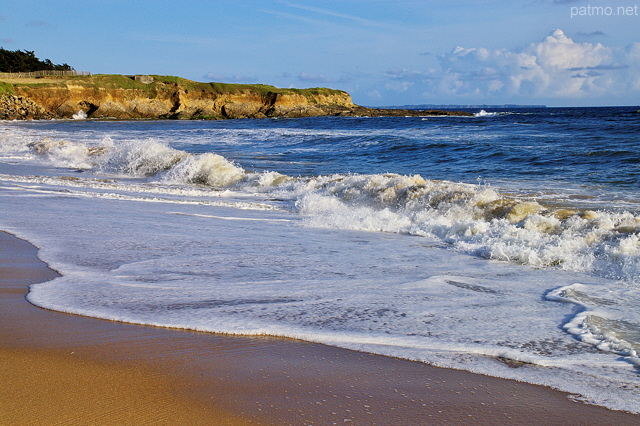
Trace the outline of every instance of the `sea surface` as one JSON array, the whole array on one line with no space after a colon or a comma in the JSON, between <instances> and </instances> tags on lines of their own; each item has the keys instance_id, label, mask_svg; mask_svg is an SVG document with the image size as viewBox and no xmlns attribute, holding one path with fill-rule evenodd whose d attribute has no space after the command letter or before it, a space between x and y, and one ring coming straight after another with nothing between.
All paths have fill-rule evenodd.
<instances>
[{"instance_id":1,"label":"sea surface","mask_svg":"<svg viewBox=\"0 0 640 426\"><path fill-rule=\"evenodd\" d=\"M640 114L638 107L518 109L474 112L474 117L314 118L208 121L156 121L78 120L0 122L0 228L33 242L41 249L40 256L63 276L31 287L27 300L45 308L120 321L224 333L285 336L546 385L575 394L576 398L612 408L640 412Z\"/></svg>"}]
</instances>

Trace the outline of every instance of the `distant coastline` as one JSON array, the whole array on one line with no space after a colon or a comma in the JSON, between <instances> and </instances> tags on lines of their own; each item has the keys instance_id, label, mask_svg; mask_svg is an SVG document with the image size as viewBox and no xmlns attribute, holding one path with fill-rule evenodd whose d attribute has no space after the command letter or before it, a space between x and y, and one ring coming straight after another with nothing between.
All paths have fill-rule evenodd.
<instances>
[{"instance_id":1,"label":"distant coastline","mask_svg":"<svg viewBox=\"0 0 640 426\"><path fill-rule=\"evenodd\" d=\"M519 109L542 108L547 108L547 105L532 105L510 104L500 104L496 105L488 104L418 104L416 105L386 106L381 108L397 109L420 110L439 109L443 110L460 109Z\"/></svg>"}]
</instances>

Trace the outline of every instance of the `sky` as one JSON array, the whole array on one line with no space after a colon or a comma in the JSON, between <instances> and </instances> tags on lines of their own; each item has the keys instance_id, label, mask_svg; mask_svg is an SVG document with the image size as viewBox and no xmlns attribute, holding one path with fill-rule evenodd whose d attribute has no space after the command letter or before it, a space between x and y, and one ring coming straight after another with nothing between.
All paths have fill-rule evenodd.
<instances>
[{"instance_id":1,"label":"sky","mask_svg":"<svg viewBox=\"0 0 640 426\"><path fill-rule=\"evenodd\" d=\"M281 0L84 0L0 1L0 46L6 49L35 51L36 56L97 74L149 74L176 75L200 82L260 83L283 87L327 87L348 91L356 104L371 106L430 104L539 104L559 106L640 105L640 0L357 0L295 1Z\"/></svg>"}]
</instances>

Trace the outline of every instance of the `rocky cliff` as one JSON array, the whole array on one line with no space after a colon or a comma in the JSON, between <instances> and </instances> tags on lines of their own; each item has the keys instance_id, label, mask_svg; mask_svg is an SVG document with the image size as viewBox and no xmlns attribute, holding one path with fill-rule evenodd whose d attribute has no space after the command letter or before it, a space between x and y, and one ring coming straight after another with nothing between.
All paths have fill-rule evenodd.
<instances>
[{"instance_id":1,"label":"rocky cliff","mask_svg":"<svg viewBox=\"0 0 640 426\"><path fill-rule=\"evenodd\" d=\"M354 105L349 94L342 91L323 88L305 89L281 89L265 85L250 85L211 83L200 83L176 77L96 75L61 78L46 77L28 80L17 79L0 82L0 119L29 119L70 118L81 111L89 118L154 119L166 118L179 119L215 119L238 118L293 117L332 115L418 115L416 111L400 113L396 110L375 110Z\"/></svg>"}]
</instances>

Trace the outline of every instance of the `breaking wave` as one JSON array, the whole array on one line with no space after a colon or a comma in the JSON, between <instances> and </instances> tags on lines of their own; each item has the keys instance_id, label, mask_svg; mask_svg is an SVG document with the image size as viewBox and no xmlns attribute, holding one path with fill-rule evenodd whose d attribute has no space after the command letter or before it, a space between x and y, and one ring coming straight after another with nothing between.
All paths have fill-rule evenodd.
<instances>
[{"instance_id":1,"label":"breaking wave","mask_svg":"<svg viewBox=\"0 0 640 426\"><path fill-rule=\"evenodd\" d=\"M101 147L94 150L93 155L96 168L101 171L111 173L121 174L136 177L150 177L172 168L188 155L183 151L177 150L154 140L149 140L142 143L138 141L128 141L115 144L109 138L105 138Z\"/></svg>"},{"instance_id":2,"label":"breaking wave","mask_svg":"<svg viewBox=\"0 0 640 426\"><path fill-rule=\"evenodd\" d=\"M154 140L117 142L104 138L99 146L92 147L79 143L46 139L30 145L35 155L57 166L87 168L103 173L122 175L176 185L203 185L214 189L266 194L288 200L295 211L302 214L308 226L407 234L435 238L459 251L494 260L505 261L536 267L550 267L597 274L604 277L637 282L640 275L640 216L630 212L612 212L543 205L534 200L509 197L488 186L429 180L419 175L409 176L394 174L341 174L307 177L293 177L274 172L249 172L220 155L211 153L190 154Z\"/></svg>"},{"instance_id":3,"label":"breaking wave","mask_svg":"<svg viewBox=\"0 0 640 426\"><path fill-rule=\"evenodd\" d=\"M73 114L72 119L77 120L84 120L88 118L88 117L87 113L81 110L80 109L77 113Z\"/></svg>"},{"instance_id":4,"label":"breaking wave","mask_svg":"<svg viewBox=\"0 0 640 426\"><path fill-rule=\"evenodd\" d=\"M223 188L228 187L244 179L245 173L243 169L235 165L223 157L219 155L211 153L206 153L198 155L188 155L182 158L162 176L162 180L170 182L197 184L206 185L218 188Z\"/></svg>"},{"instance_id":5,"label":"breaking wave","mask_svg":"<svg viewBox=\"0 0 640 426\"><path fill-rule=\"evenodd\" d=\"M473 114L475 118L476 117L490 117L497 116L500 114L496 112L488 112L484 110L482 110L478 112Z\"/></svg>"}]
</instances>

